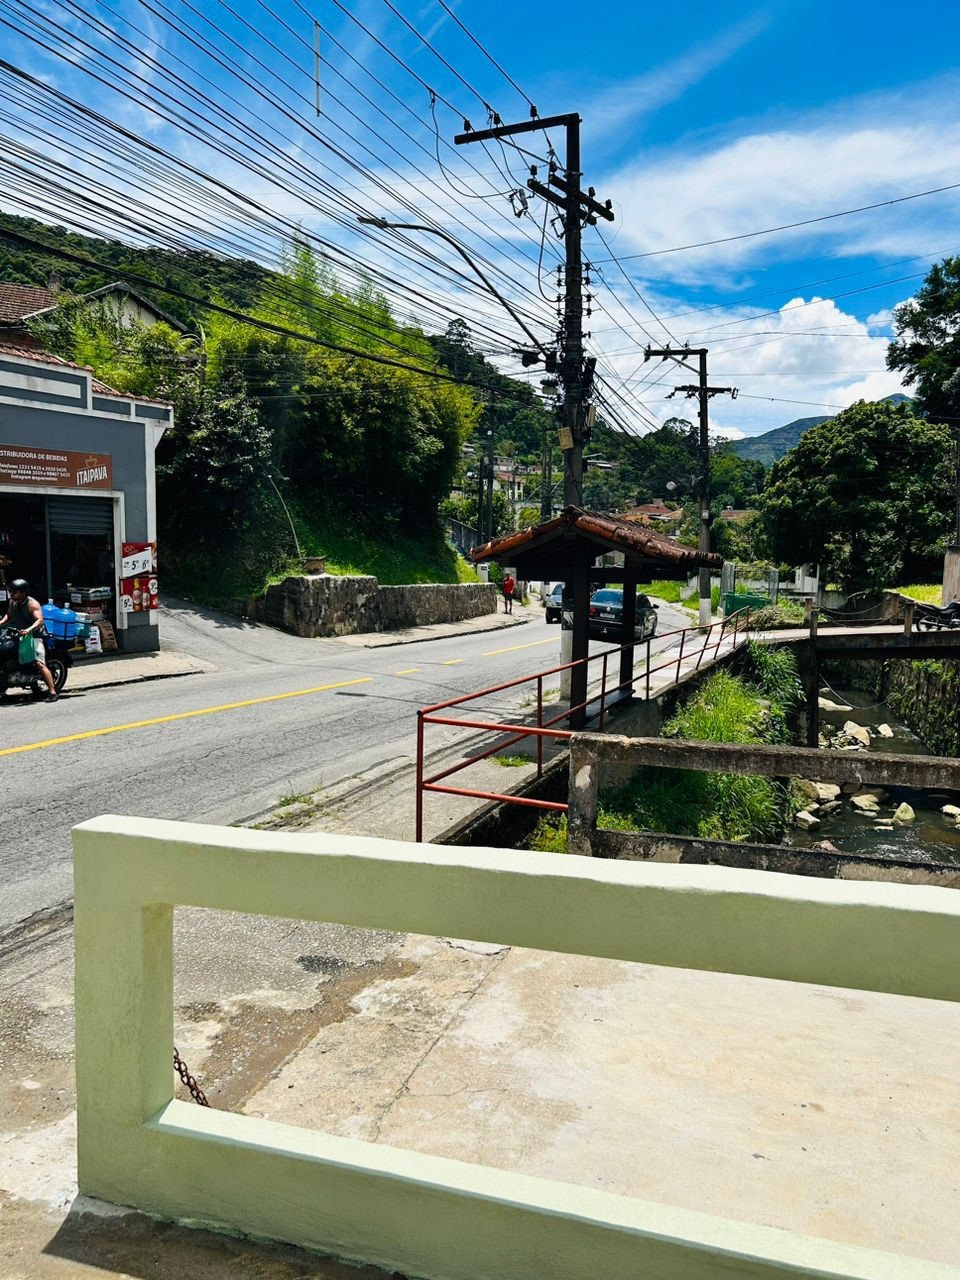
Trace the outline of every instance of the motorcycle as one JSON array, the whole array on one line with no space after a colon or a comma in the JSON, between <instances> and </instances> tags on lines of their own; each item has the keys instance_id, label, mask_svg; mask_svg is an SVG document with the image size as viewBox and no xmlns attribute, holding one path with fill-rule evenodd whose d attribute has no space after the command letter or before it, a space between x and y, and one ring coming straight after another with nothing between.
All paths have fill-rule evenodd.
<instances>
[{"instance_id":1,"label":"motorcycle","mask_svg":"<svg viewBox=\"0 0 960 1280\"><path fill-rule=\"evenodd\" d=\"M0 629L0 696L5 695L8 689L17 688L29 689L34 698L40 699L47 696L48 690L34 663L20 664L19 657L20 632L16 627L6 626ZM47 666L53 679L58 695L66 683L68 670L72 665L70 642L44 637Z\"/></svg>"},{"instance_id":2,"label":"motorcycle","mask_svg":"<svg viewBox=\"0 0 960 1280\"><path fill-rule=\"evenodd\" d=\"M929 630L960 629L960 601L955 601L948 605L941 607L922 603L918 603L915 608L915 622L918 630Z\"/></svg>"}]
</instances>

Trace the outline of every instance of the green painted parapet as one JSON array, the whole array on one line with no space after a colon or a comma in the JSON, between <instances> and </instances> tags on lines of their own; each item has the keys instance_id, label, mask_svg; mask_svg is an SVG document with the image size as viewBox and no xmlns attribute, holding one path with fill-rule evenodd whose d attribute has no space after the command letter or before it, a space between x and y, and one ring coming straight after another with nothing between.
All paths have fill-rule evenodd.
<instances>
[{"instance_id":1,"label":"green painted parapet","mask_svg":"<svg viewBox=\"0 0 960 1280\"><path fill-rule=\"evenodd\" d=\"M845 1280L960 1280L960 1269L566 1184L324 1134L173 1100L173 909L176 904L478 940L594 956L952 1000L960 999L960 895L947 889L821 880L763 872L611 861L508 850L439 847L329 834L295 835L104 816L74 829L79 1188L82 1192L167 1218L289 1242L431 1280L784 1280L785 1276Z\"/></svg>"}]
</instances>

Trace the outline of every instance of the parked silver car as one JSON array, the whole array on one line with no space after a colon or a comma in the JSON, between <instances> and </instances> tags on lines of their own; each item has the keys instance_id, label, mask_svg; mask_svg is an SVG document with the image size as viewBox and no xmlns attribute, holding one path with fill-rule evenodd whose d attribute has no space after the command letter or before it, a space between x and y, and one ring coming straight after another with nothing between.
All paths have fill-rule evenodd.
<instances>
[{"instance_id":1,"label":"parked silver car","mask_svg":"<svg viewBox=\"0 0 960 1280\"><path fill-rule=\"evenodd\" d=\"M557 583L545 598L545 611L547 623L561 623L563 583Z\"/></svg>"}]
</instances>

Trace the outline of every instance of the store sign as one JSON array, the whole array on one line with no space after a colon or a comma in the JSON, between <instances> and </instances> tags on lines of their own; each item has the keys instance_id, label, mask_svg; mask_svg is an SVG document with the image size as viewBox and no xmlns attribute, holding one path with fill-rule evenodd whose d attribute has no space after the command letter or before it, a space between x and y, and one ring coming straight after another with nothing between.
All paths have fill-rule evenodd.
<instances>
[{"instance_id":1,"label":"store sign","mask_svg":"<svg viewBox=\"0 0 960 1280\"><path fill-rule=\"evenodd\" d=\"M159 608L157 569L157 543L133 543L123 542L121 549L121 574L119 600L120 611L124 613L135 613Z\"/></svg>"},{"instance_id":2,"label":"store sign","mask_svg":"<svg viewBox=\"0 0 960 1280\"><path fill-rule=\"evenodd\" d=\"M112 455L67 451L42 450L24 446L0 446L0 485L22 485L77 489L113 489Z\"/></svg>"}]
</instances>

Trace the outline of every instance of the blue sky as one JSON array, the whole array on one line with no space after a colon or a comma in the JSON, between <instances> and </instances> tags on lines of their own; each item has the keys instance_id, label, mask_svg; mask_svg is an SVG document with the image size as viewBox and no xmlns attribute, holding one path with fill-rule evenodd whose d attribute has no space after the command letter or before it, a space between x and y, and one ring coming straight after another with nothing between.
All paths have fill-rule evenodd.
<instances>
[{"instance_id":1,"label":"blue sky","mask_svg":"<svg viewBox=\"0 0 960 1280\"><path fill-rule=\"evenodd\" d=\"M643 361L642 345L679 340L710 346L712 379L740 387L740 398L712 402L713 426L719 434L750 434L900 387L883 366L891 308L914 293L931 262L960 250L960 190L774 234L676 252L678 246L731 237L960 182L960 118L956 115L960 13L948 6L805 2L670 7L490 4L448 0L449 7L544 115L577 109L583 118L584 180L614 202L616 222L584 234L596 295L590 329L609 400L636 431L681 409L665 396L674 375ZM7 172L3 205L110 233L165 243L207 243L276 261L287 220L334 247L343 272L354 262L385 273L397 314L434 328L461 311L510 373L520 367L507 351L520 332L483 286L445 270L456 260L434 236L360 231L354 223L359 211L443 228L478 256L537 332L551 333L557 241L547 226L538 287L542 204L532 200L527 217L515 219L506 189L523 187L528 156L448 147L465 114L482 128L486 101L506 119L524 119L528 103L435 0L318 0L228 0L38 0L32 9L0 0L0 12L19 29L6 56L29 73L194 167L190 193L165 173L146 169L135 153L111 153L111 174L103 176L104 143L51 139L42 89L6 93L4 133L32 151L22 162L41 175L44 156L73 167L76 194L90 178L109 183L94 214L82 194L54 195ZM312 16L321 23L321 118L313 110ZM255 228L242 205L216 206L217 181L260 204ZM266 140L246 155L223 155L224 141L237 133ZM427 86L437 94L440 164ZM128 226L132 199L143 205L140 230ZM522 142L543 156L547 140L532 134Z\"/></svg>"}]
</instances>

